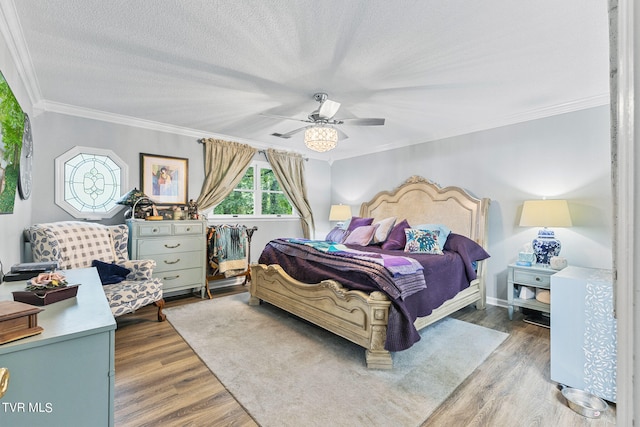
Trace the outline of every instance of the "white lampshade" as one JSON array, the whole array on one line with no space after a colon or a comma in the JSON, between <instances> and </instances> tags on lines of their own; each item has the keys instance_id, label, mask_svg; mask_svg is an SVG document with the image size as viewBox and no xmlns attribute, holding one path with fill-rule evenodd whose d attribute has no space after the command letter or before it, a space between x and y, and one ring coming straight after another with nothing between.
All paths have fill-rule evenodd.
<instances>
[{"instance_id":1,"label":"white lampshade","mask_svg":"<svg viewBox=\"0 0 640 427\"><path fill-rule=\"evenodd\" d=\"M567 200L531 200L524 202L519 225L527 227L571 227L572 223L568 207Z\"/></svg>"},{"instance_id":2,"label":"white lampshade","mask_svg":"<svg viewBox=\"0 0 640 427\"><path fill-rule=\"evenodd\" d=\"M345 221L352 217L351 207L347 205L332 205L330 210L329 221Z\"/></svg>"},{"instance_id":3,"label":"white lampshade","mask_svg":"<svg viewBox=\"0 0 640 427\"><path fill-rule=\"evenodd\" d=\"M328 151L336 147L338 139L338 134L336 129L320 125L316 125L308 128L305 130L304 139L305 145L310 149L319 152L323 152Z\"/></svg>"}]
</instances>

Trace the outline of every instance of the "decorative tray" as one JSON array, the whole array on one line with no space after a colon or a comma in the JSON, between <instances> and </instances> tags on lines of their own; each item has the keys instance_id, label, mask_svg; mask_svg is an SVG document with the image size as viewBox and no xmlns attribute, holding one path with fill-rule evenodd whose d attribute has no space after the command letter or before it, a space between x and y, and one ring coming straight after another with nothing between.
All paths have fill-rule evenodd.
<instances>
[{"instance_id":1,"label":"decorative tray","mask_svg":"<svg viewBox=\"0 0 640 427\"><path fill-rule=\"evenodd\" d=\"M79 285L70 285L68 286L52 289L33 291L13 291L13 300L37 306L43 306L74 297L77 295Z\"/></svg>"},{"instance_id":2,"label":"decorative tray","mask_svg":"<svg viewBox=\"0 0 640 427\"><path fill-rule=\"evenodd\" d=\"M27 281L27 285L24 291L13 291L13 300L33 305L40 306L46 305L70 298L76 297L79 285L68 285L66 279L62 274L54 272L40 273L38 276Z\"/></svg>"}]
</instances>

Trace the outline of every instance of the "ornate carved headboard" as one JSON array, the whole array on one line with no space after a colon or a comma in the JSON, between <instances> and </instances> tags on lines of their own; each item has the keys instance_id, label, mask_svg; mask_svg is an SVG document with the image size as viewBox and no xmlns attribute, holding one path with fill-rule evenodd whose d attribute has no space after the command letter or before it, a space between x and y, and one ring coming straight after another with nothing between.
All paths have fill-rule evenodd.
<instances>
[{"instance_id":1,"label":"ornate carved headboard","mask_svg":"<svg viewBox=\"0 0 640 427\"><path fill-rule=\"evenodd\" d=\"M392 216L397 217L397 222L406 219L411 226L428 223L444 224L457 234L463 235L468 237L487 249L487 217L490 199L486 198L479 199L472 196L460 187L449 187L441 188L436 184L420 176L412 176L393 191L383 191L377 194L371 201L362 203L360 210L360 217L372 217L378 220Z\"/></svg>"}]
</instances>

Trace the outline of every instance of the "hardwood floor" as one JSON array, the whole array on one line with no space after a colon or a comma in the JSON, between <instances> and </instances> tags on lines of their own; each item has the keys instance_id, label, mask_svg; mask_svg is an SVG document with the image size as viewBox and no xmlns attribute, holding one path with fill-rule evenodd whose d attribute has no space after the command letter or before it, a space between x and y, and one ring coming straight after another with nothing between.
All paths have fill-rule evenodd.
<instances>
[{"instance_id":1,"label":"hardwood floor","mask_svg":"<svg viewBox=\"0 0 640 427\"><path fill-rule=\"evenodd\" d=\"M254 426L258 425L209 370L168 322L157 323L155 307L148 306L134 314L118 318L115 355L116 374L115 381L115 427L170 426ZM511 334L496 351L462 383L422 426L598 426L615 426L615 408L613 404L600 420L584 418L567 407L555 384L549 380L550 361L549 329L521 322L521 314L515 313L513 321L509 321L506 309L489 305L485 311L468 308L458 311L453 317ZM197 302L199 298L191 296L167 300L167 307ZM214 297L246 291L247 287L239 286L216 291Z\"/></svg>"}]
</instances>

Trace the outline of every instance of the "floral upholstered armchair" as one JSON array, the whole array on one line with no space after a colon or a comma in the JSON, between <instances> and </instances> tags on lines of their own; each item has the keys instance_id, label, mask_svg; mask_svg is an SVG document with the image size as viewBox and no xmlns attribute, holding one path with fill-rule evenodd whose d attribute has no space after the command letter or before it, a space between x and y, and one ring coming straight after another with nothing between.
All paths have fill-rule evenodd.
<instances>
[{"instance_id":1,"label":"floral upholstered armchair","mask_svg":"<svg viewBox=\"0 0 640 427\"><path fill-rule=\"evenodd\" d=\"M133 312L139 308L154 303L158 308L158 321L164 321L166 316L162 312L164 305L162 283L159 279L152 277L155 260L128 260L128 227L123 224L109 226L95 223L76 221L63 221L33 225L26 232L30 242L34 262L57 261L61 269L88 268L97 262L109 266L114 264L129 270L123 281L102 286L114 317Z\"/></svg>"}]
</instances>

